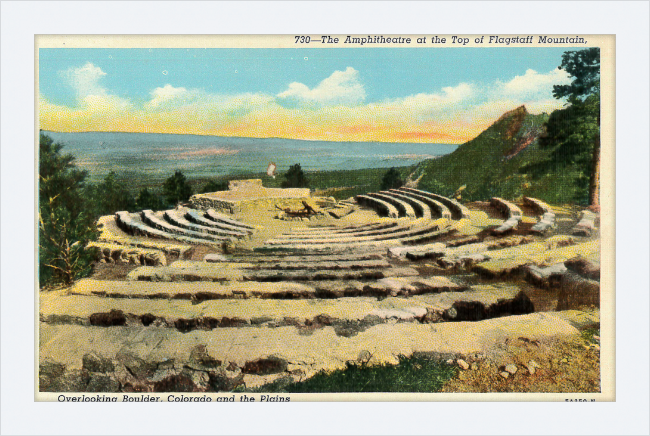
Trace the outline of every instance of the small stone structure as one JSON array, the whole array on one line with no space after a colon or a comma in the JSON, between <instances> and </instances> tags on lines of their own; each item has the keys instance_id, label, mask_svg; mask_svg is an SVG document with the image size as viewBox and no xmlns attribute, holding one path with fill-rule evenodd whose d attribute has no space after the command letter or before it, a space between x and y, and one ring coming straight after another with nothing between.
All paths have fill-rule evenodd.
<instances>
[{"instance_id":1,"label":"small stone structure","mask_svg":"<svg viewBox=\"0 0 650 436\"><path fill-rule=\"evenodd\" d=\"M262 179L249 179L229 181L229 190L193 195L190 199L190 203L193 208L204 210L211 209L227 213L245 212L261 209L259 208L273 209L277 206L284 209L288 207L296 209L303 207L302 201L310 199L310 190L306 188L293 188L287 189L262 187Z\"/></svg>"}]
</instances>

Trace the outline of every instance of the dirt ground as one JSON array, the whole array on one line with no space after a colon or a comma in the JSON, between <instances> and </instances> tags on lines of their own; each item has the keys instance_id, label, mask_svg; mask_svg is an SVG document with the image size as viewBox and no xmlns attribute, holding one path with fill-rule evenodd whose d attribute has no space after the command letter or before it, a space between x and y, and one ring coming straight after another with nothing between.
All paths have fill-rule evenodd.
<instances>
[{"instance_id":1,"label":"dirt ground","mask_svg":"<svg viewBox=\"0 0 650 436\"><path fill-rule=\"evenodd\" d=\"M577 392L588 393L600 393L600 345L596 329L584 330L581 337L559 339L555 338L544 341L531 341L524 337L497 343L487 356L468 357L466 362L471 366L466 370L460 369L458 375L444 386L442 392L504 392L573 393ZM507 365L516 365L516 372L512 374L505 371Z\"/></svg>"}]
</instances>

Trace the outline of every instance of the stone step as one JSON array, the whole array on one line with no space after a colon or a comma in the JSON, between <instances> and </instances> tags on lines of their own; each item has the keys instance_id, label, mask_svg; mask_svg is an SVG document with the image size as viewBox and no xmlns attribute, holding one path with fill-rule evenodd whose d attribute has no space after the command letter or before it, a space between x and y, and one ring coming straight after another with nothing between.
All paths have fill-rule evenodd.
<instances>
[{"instance_id":1,"label":"stone step","mask_svg":"<svg viewBox=\"0 0 650 436\"><path fill-rule=\"evenodd\" d=\"M325 231L329 231L339 233L354 233L367 230L377 230L398 226L398 221L388 220L374 223L346 226L336 226L332 225L328 226L317 226L297 228L292 228L291 233L319 233Z\"/></svg>"},{"instance_id":2,"label":"stone step","mask_svg":"<svg viewBox=\"0 0 650 436\"><path fill-rule=\"evenodd\" d=\"M296 281L312 281L335 280L373 280L391 277L409 277L418 276L417 270L405 267L403 268L392 267L394 268L379 268L356 270L302 270L280 271L267 270L253 271L245 271L243 274L243 280L261 282Z\"/></svg>"},{"instance_id":3,"label":"stone step","mask_svg":"<svg viewBox=\"0 0 650 436\"><path fill-rule=\"evenodd\" d=\"M295 381L310 377L319 372L345 369L350 362L362 362L370 365L397 364L399 356L425 355L452 356L488 352L498 343L523 337L531 341L541 341L557 337L578 337L580 333L575 326L581 323L599 323L598 312L564 311L502 317L473 322L454 322L427 324L413 322L385 323L369 326L365 329L328 326L311 330L292 326L272 328L220 328L212 330L195 330L185 333L174 329L139 326L92 327L41 322L39 326L39 358L41 391L91 391L89 380L82 380L82 370L102 370L101 376L113 381L113 390L162 391L178 391L179 379L189 390L232 390L234 386L244 384L249 389L283 377L292 377ZM96 379L98 373L91 373L90 382Z\"/></svg>"},{"instance_id":4,"label":"stone step","mask_svg":"<svg viewBox=\"0 0 650 436\"><path fill-rule=\"evenodd\" d=\"M409 236L392 235L392 237L365 241L350 241L346 243L339 242L319 243L298 243L294 241L290 244L267 245L263 247L257 248L254 251L263 252L277 252L282 251L292 253L297 253L301 252L313 254L318 252L327 253L332 253L357 252L360 250L375 250L375 252L379 252L397 244L408 245L415 245L424 244L438 239L454 232L455 230L454 226L445 227L441 229L436 224L432 224L424 229L413 233Z\"/></svg>"},{"instance_id":5,"label":"stone step","mask_svg":"<svg viewBox=\"0 0 650 436\"><path fill-rule=\"evenodd\" d=\"M198 244L213 245L215 241L199 238L187 236L183 234L176 234L165 232L150 226L142 221L139 217L135 217L128 212L124 211L120 211L115 214L115 219L118 226L127 233L137 236L144 236L154 238L162 238L174 240L189 244Z\"/></svg>"},{"instance_id":6,"label":"stone step","mask_svg":"<svg viewBox=\"0 0 650 436\"><path fill-rule=\"evenodd\" d=\"M528 236L513 235L495 240L485 240L484 242L447 248L440 256L438 253L433 253L429 257L437 259L437 264L442 267L447 269L452 268L469 268L477 263L490 259L491 251L508 247L512 247L524 245L534 241L532 237Z\"/></svg>"},{"instance_id":7,"label":"stone step","mask_svg":"<svg viewBox=\"0 0 650 436\"><path fill-rule=\"evenodd\" d=\"M242 231L229 230L222 228L203 225L194 223L184 218L183 214L174 210L168 210L164 212L164 219L173 225L185 229L201 233L206 233L220 236L238 238L248 237L250 233Z\"/></svg>"},{"instance_id":8,"label":"stone step","mask_svg":"<svg viewBox=\"0 0 650 436\"><path fill-rule=\"evenodd\" d=\"M127 274L127 280L136 281L173 282L184 281L213 281L217 282L238 281L248 281L267 282L290 281L337 280L370 280L388 277L399 277L418 276L417 271L411 268L371 268L359 270L324 270L308 269L286 270L253 270L244 268L252 268L253 264L215 264L203 262L178 261L169 266L163 267L138 267Z\"/></svg>"},{"instance_id":9,"label":"stone step","mask_svg":"<svg viewBox=\"0 0 650 436\"><path fill-rule=\"evenodd\" d=\"M271 239L265 242L266 244L273 245L315 244L358 244L364 242L382 241L386 240L408 238L421 235L426 234L432 231L439 231L442 225L446 224L446 220L437 220L435 221L413 221L413 225L407 226L399 226L392 232L369 236L352 236L323 238L301 239Z\"/></svg>"},{"instance_id":10,"label":"stone step","mask_svg":"<svg viewBox=\"0 0 650 436\"><path fill-rule=\"evenodd\" d=\"M195 262L200 265L195 265L191 268L183 268L167 266L161 267L140 267L133 270L128 273L126 279L132 281L173 282L213 281L218 282L239 281L243 280L243 270L239 267L243 264L221 264L222 268L209 268L206 266L213 266L214 264ZM200 266L205 264L206 267Z\"/></svg>"},{"instance_id":11,"label":"stone step","mask_svg":"<svg viewBox=\"0 0 650 436\"><path fill-rule=\"evenodd\" d=\"M251 269L262 270L353 270L379 268L388 268L392 265L385 260L356 260L352 261L320 261L316 262L312 261L300 262L268 262L257 264Z\"/></svg>"},{"instance_id":12,"label":"stone step","mask_svg":"<svg viewBox=\"0 0 650 436\"><path fill-rule=\"evenodd\" d=\"M190 209L185 211L184 215L187 220L193 223L211 228L218 229L222 229L228 231L247 234L252 234L254 231L246 227L237 226L229 224L222 222L217 222L212 220L206 219L202 213L196 210Z\"/></svg>"},{"instance_id":13,"label":"stone step","mask_svg":"<svg viewBox=\"0 0 650 436\"><path fill-rule=\"evenodd\" d=\"M492 229L491 232L494 235L503 235L511 232L517 228L521 220L521 217L512 217L507 219L504 223L497 227Z\"/></svg>"},{"instance_id":14,"label":"stone step","mask_svg":"<svg viewBox=\"0 0 650 436\"><path fill-rule=\"evenodd\" d=\"M249 263L213 262L189 261L186 260L173 262L170 266L177 268L202 268L207 269L222 268L226 265L233 265L237 268L248 270L354 270L363 269L386 268L392 267L390 263L383 259L375 260L336 260L328 261L320 259L296 261L287 261L265 262L257 263L252 259Z\"/></svg>"},{"instance_id":15,"label":"stone step","mask_svg":"<svg viewBox=\"0 0 650 436\"><path fill-rule=\"evenodd\" d=\"M443 255L446 249L446 245L443 243L433 243L417 246L410 246L406 247L404 246L390 247L387 252L389 257L398 258L403 258L411 260L415 260L429 258L433 258Z\"/></svg>"},{"instance_id":16,"label":"stone step","mask_svg":"<svg viewBox=\"0 0 650 436\"><path fill-rule=\"evenodd\" d=\"M391 190L387 191L380 191L381 194L387 195L408 203L413 209L416 215L416 217L420 217L426 219L432 219L431 208L424 202L413 197L410 197L396 190ZM449 220L452 217L449 215Z\"/></svg>"},{"instance_id":17,"label":"stone step","mask_svg":"<svg viewBox=\"0 0 650 436\"><path fill-rule=\"evenodd\" d=\"M269 255L247 256L236 256L228 257L226 261L231 262L258 263L289 262L335 262L339 261L344 262L349 261L372 260L379 260L384 258L384 256L378 253L370 252L361 252L359 253L334 255L329 254L297 256L291 255L281 256Z\"/></svg>"},{"instance_id":18,"label":"stone step","mask_svg":"<svg viewBox=\"0 0 650 436\"><path fill-rule=\"evenodd\" d=\"M417 192L406 191L401 188L399 189L393 189L389 191L409 197L426 204L429 208L430 213L431 217L436 216L441 218L452 219L452 214L446 205L439 201L429 196L426 196Z\"/></svg>"},{"instance_id":19,"label":"stone step","mask_svg":"<svg viewBox=\"0 0 650 436\"><path fill-rule=\"evenodd\" d=\"M78 281L67 292L72 295L98 296L115 298L170 299L185 299L195 301L219 299L244 299L251 298L274 299L295 299L334 298L365 296L383 297L390 296L404 296L448 292L459 292L468 289L466 285L457 283L445 277L432 276L427 278L419 277L391 277L368 282L327 280L323 281L310 281L309 284L290 282L269 282L262 284L255 282L229 282L222 284L210 282L194 282L178 283L122 281L83 279Z\"/></svg>"},{"instance_id":20,"label":"stone step","mask_svg":"<svg viewBox=\"0 0 650 436\"><path fill-rule=\"evenodd\" d=\"M167 222L162 218L158 216L151 210L143 210L140 214L143 222L148 225L156 229L169 234L180 235L189 237L201 240L221 242L236 239L231 237L213 235L185 229L171 224Z\"/></svg>"},{"instance_id":21,"label":"stone step","mask_svg":"<svg viewBox=\"0 0 650 436\"><path fill-rule=\"evenodd\" d=\"M445 277L432 276L430 277L391 277L368 282L363 282L351 280L345 281L318 281L310 282L309 285L314 287L318 298L334 298L364 296L374 296L379 298L389 296L406 296L432 293L453 292L460 292L465 290L469 287L464 284L459 284Z\"/></svg>"},{"instance_id":22,"label":"stone step","mask_svg":"<svg viewBox=\"0 0 650 436\"><path fill-rule=\"evenodd\" d=\"M212 220L217 223L221 223L231 225L240 228L251 230L255 230L254 226L232 218L228 216L218 212L213 209L208 209L205 213L204 217Z\"/></svg>"},{"instance_id":23,"label":"stone step","mask_svg":"<svg viewBox=\"0 0 650 436\"><path fill-rule=\"evenodd\" d=\"M140 237L133 237L120 228L117 223L114 215L103 216L98 219L98 228L100 232L98 238L98 242L118 245L126 248L131 247L156 250L161 251L166 254L182 258L190 253L193 247L190 245L185 245L169 242L164 242L159 240Z\"/></svg>"},{"instance_id":24,"label":"stone step","mask_svg":"<svg viewBox=\"0 0 650 436\"><path fill-rule=\"evenodd\" d=\"M416 217L415 211L411 205L403 200L380 192L367 193L368 196L382 200L393 205L398 211L400 216L408 218L415 219Z\"/></svg>"},{"instance_id":25,"label":"stone step","mask_svg":"<svg viewBox=\"0 0 650 436\"><path fill-rule=\"evenodd\" d=\"M307 234L290 232L291 233L285 233L275 237L273 240L304 240L306 241L320 239L327 239L338 240L344 238L356 238L380 235L385 235L408 230L414 227L413 223L408 223L408 224L379 229L364 230L356 232L347 232L343 233L335 232L311 232Z\"/></svg>"},{"instance_id":26,"label":"stone step","mask_svg":"<svg viewBox=\"0 0 650 436\"><path fill-rule=\"evenodd\" d=\"M502 287L481 286L476 289L463 292L449 292L436 294L416 295L408 298L388 297L380 300L370 297L327 299L268 300L254 299L237 300L229 299L207 300L199 302L180 299L160 299L110 298L82 295L62 295L42 300L39 310L40 319L45 322L90 325L109 327L117 325L148 325L177 328L182 331L221 327L236 327L265 325L272 327L291 325L307 327L327 321L326 326L344 323L381 323L392 319L405 322L475 321L498 316L533 312L533 304L516 286Z\"/></svg>"},{"instance_id":27,"label":"stone step","mask_svg":"<svg viewBox=\"0 0 650 436\"><path fill-rule=\"evenodd\" d=\"M492 197L490 200L490 204L498 210L507 218L522 217L522 212L520 208L514 204L508 201L498 197Z\"/></svg>"},{"instance_id":28,"label":"stone step","mask_svg":"<svg viewBox=\"0 0 650 436\"><path fill-rule=\"evenodd\" d=\"M403 187L399 190L406 192L416 194L436 200L444 205L448 208L452 215L452 219L461 219L465 218L468 219L470 218L469 209L468 209L457 201L449 198L438 195L433 193L412 188Z\"/></svg>"},{"instance_id":29,"label":"stone step","mask_svg":"<svg viewBox=\"0 0 650 436\"><path fill-rule=\"evenodd\" d=\"M516 229L521 221L523 216L520 208L510 202L498 197L494 197L490 199L490 205L494 207L502 213L507 219L499 226L491 230L491 233L495 235L503 235Z\"/></svg>"},{"instance_id":30,"label":"stone step","mask_svg":"<svg viewBox=\"0 0 650 436\"><path fill-rule=\"evenodd\" d=\"M529 244L519 247L497 250L488 254L489 260L477 264L472 270L481 276L491 278L502 277L519 272L522 267L526 265L535 265L542 266L553 265L565 261L578 255L589 257L597 256L599 252L599 241L590 241L584 243L565 247L550 249L543 243L535 243Z\"/></svg>"},{"instance_id":31,"label":"stone step","mask_svg":"<svg viewBox=\"0 0 650 436\"><path fill-rule=\"evenodd\" d=\"M167 260L164 252L159 250L122 245L101 241L92 241L86 247L97 249L97 260L101 263L120 263L144 265L157 266L162 266L167 265Z\"/></svg>"},{"instance_id":32,"label":"stone step","mask_svg":"<svg viewBox=\"0 0 650 436\"><path fill-rule=\"evenodd\" d=\"M552 209L549 205L542 201L538 199L530 197L523 197L523 202L527 205L536 209L539 214L542 215L546 213L552 213Z\"/></svg>"},{"instance_id":33,"label":"stone step","mask_svg":"<svg viewBox=\"0 0 650 436\"><path fill-rule=\"evenodd\" d=\"M376 198L371 197L366 195L359 195L355 197L358 204L374 209L380 216L386 216L390 218L399 218L399 213L397 208L390 203L386 201Z\"/></svg>"},{"instance_id":34,"label":"stone step","mask_svg":"<svg viewBox=\"0 0 650 436\"><path fill-rule=\"evenodd\" d=\"M528 265L523 267L525 280L538 287L544 288L559 287L563 276L568 270L562 261L559 263L546 267L541 267L534 265Z\"/></svg>"}]
</instances>

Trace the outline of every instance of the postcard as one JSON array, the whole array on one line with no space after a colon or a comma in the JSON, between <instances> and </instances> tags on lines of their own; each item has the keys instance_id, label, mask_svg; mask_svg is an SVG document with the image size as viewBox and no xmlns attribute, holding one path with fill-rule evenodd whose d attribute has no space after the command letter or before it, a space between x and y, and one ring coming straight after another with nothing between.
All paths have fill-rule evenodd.
<instances>
[{"instance_id":1,"label":"postcard","mask_svg":"<svg viewBox=\"0 0 650 436\"><path fill-rule=\"evenodd\" d=\"M493 401L541 401L586 402L615 400L614 268L614 107L615 37L611 35L371 35L292 35L128 36L38 35L35 42L37 64L35 142L38 159L38 271L35 309L38 401L75 402Z\"/></svg>"}]
</instances>

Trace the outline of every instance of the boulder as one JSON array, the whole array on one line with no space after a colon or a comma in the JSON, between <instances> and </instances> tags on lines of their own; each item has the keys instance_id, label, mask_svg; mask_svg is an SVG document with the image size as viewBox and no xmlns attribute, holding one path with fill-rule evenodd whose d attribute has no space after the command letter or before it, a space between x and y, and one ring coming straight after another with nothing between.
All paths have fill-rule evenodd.
<instances>
[{"instance_id":1,"label":"boulder","mask_svg":"<svg viewBox=\"0 0 650 436\"><path fill-rule=\"evenodd\" d=\"M103 373L112 372L116 369L111 359L104 357L97 352L93 352L84 354L82 361L82 367L86 370L92 372Z\"/></svg>"}]
</instances>

